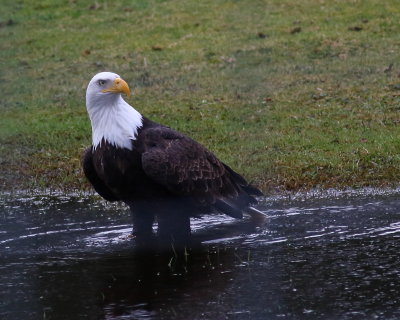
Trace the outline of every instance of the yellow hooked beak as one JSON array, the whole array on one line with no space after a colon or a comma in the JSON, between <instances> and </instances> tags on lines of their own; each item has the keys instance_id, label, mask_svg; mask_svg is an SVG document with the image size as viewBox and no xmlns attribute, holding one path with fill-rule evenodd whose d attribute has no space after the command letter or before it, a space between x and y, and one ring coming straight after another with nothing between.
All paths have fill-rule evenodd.
<instances>
[{"instance_id":1,"label":"yellow hooked beak","mask_svg":"<svg viewBox=\"0 0 400 320\"><path fill-rule=\"evenodd\" d=\"M120 78L116 78L113 82L113 85L109 88L102 90L103 93L111 92L114 93L123 93L127 95L128 96L130 96L130 90L128 85L124 80Z\"/></svg>"}]
</instances>

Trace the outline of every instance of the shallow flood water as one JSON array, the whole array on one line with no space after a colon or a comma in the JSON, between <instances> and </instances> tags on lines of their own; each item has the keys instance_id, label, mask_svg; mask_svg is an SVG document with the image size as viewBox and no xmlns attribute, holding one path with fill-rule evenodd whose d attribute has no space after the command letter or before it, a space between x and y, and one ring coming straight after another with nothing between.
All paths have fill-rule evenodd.
<instances>
[{"instance_id":1,"label":"shallow flood water","mask_svg":"<svg viewBox=\"0 0 400 320\"><path fill-rule=\"evenodd\" d=\"M266 199L259 207L269 217L265 225L256 225L248 219L239 221L223 216L211 216L193 220L193 238L202 243L188 252L183 261L177 261L172 253L164 254L135 250L135 240L130 238L131 224L129 212L123 207L111 206L91 197L35 195L3 196L0 201L0 319L400 319L400 191L378 192L369 190L364 192L287 196Z\"/></svg>"}]
</instances>

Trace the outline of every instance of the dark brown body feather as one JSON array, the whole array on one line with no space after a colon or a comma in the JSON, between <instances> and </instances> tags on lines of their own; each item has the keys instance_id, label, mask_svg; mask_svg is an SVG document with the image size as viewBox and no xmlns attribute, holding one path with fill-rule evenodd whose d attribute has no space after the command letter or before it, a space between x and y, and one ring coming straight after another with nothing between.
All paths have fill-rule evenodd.
<instances>
[{"instance_id":1,"label":"dark brown body feather","mask_svg":"<svg viewBox=\"0 0 400 320\"><path fill-rule=\"evenodd\" d=\"M216 209L236 218L240 218L249 205L256 203L254 196L262 194L259 190L247 183L245 179L219 160L203 146L186 136L167 127L158 124L144 118L143 125L138 131L136 139L132 141L133 150L118 148L104 141L95 149L91 146L85 150L83 158L84 173L95 189L104 199L111 201L123 201L131 206L132 210L144 215L152 215L175 214L189 216L198 214L207 210Z\"/></svg>"}]
</instances>

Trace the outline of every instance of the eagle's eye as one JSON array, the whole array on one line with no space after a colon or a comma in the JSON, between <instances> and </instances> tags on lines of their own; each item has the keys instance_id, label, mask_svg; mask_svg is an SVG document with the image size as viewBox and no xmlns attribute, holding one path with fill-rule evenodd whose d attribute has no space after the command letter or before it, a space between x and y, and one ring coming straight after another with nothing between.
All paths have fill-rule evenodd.
<instances>
[{"instance_id":1,"label":"eagle's eye","mask_svg":"<svg viewBox=\"0 0 400 320\"><path fill-rule=\"evenodd\" d=\"M98 84L99 86L103 86L106 82L106 80L98 80Z\"/></svg>"}]
</instances>

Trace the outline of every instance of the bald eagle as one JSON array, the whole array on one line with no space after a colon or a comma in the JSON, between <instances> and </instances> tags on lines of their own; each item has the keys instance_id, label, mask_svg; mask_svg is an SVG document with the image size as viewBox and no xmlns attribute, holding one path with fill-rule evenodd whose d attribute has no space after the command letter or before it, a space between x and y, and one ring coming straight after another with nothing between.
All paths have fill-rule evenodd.
<instances>
[{"instance_id":1,"label":"bald eagle","mask_svg":"<svg viewBox=\"0 0 400 320\"><path fill-rule=\"evenodd\" d=\"M234 171L203 146L190 138L166 126L154 122L143 116L123 99L122 94L130 95L129 85L118 75L110 72L102 72L95 75L88 85L86 95L86 104L92 127L92 145L85 150L82 159L83 170L87 178L99 195L109 201L122 201L130 207L134 225L134 232L137 237L146 237L152 234L153 221L157 220L159 237L170 239L186 239L190 234L190 217L217 211L236 218L242 218L244 212L258 211L251 206L257 203L255 196L262 196L261 191L247 182L243 177Z\"/></svg>"}]
</instances>

